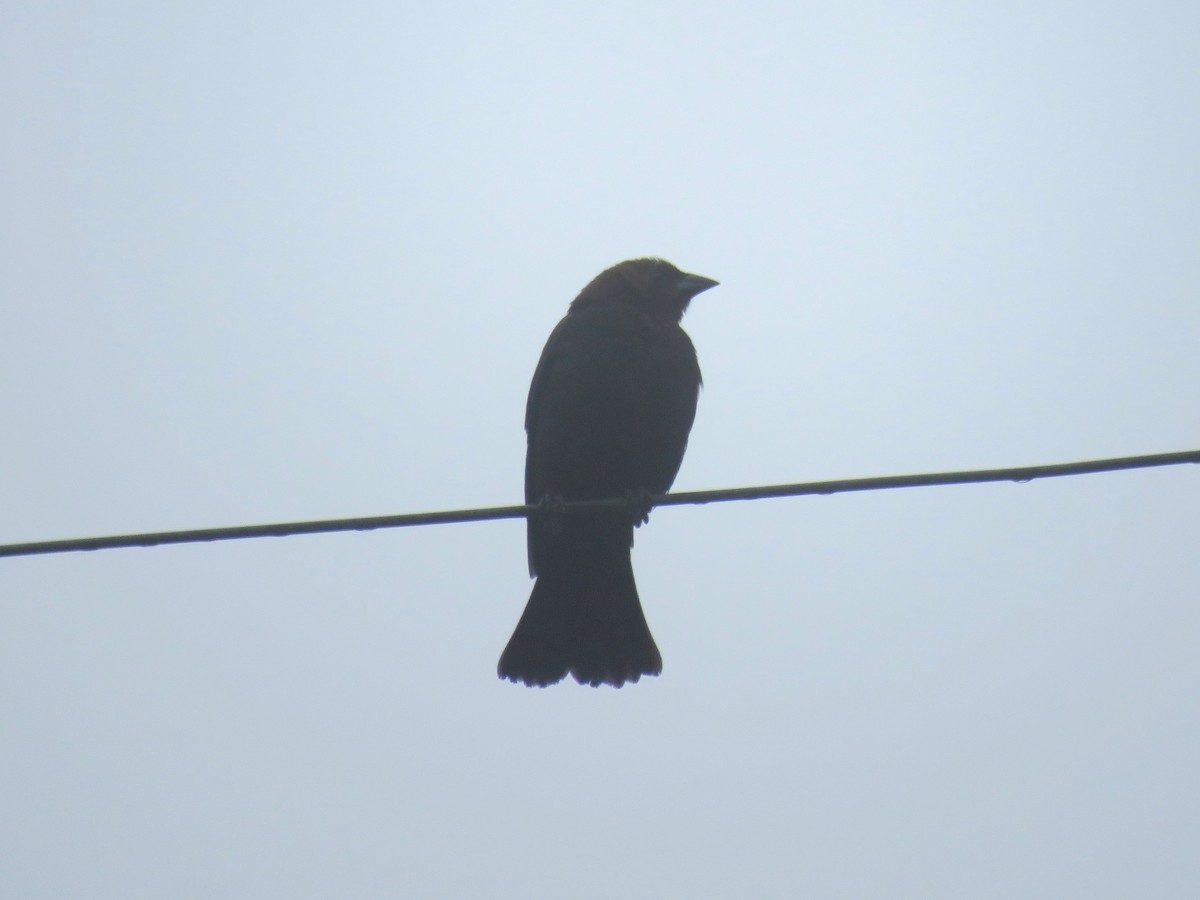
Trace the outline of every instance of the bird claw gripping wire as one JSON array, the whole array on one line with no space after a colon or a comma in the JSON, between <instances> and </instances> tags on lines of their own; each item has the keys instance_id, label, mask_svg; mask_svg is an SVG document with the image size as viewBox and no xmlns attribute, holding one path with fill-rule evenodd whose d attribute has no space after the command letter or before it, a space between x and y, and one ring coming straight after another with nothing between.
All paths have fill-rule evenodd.
<instances>
[{"instance_id":1,"label":"bird claw gripping wire","mask_svg":"<svg viewBox=\"0 0 1200 900\"><path fill-rule=\"evenodd\" d=\"M538 509L537 513L542 528L547 534L558 534L561 530L566 514L566 504L564 498L560 495L553 495L547 494L540 499L537 505Z\"/></svg>"},{"instance_id":2,"label":"bird claw gripping wire","mask_svg":"<svg viewBox=\"0 0 1200 900\"><path fill-rule=\"evenodd\" d=\"M625 499L635 527L648 523L650 513L654 507L652 495L643 488L625 494Z\"/></svg>"}]
</instances>

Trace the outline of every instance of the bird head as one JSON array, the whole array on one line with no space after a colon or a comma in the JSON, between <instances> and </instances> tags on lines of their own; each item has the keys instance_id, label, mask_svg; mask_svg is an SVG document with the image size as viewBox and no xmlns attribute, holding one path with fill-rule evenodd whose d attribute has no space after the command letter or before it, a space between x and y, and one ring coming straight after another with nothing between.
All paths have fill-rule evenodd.
<instances>
[{"instance_id":1,"label":"bird head","mask_svg":"<svg viewBox=\"0 0 1200 900\"><path fill-rule=\"evenodd\" d=\"M655 318L679 323L692 297L718 284L714 279L684 272L665 260L654 258L641 258L624 261L613 266L596 276L581 292L571 305L572 310L600 301L631 302Z\"/></svg>"}]
</instances>

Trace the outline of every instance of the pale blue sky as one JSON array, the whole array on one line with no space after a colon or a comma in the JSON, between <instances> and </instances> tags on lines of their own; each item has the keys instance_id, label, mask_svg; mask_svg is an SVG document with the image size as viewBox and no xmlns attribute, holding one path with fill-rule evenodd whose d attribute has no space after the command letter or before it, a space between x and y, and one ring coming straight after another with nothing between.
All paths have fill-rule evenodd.
<instances>
[{"instance_id":1,"label":"pale blue sky","mask_svg":"<svg viewBox=\"0 0 1200 900\"><path fill-rule=\"evenodd\" d=\"M1200 8L1192 4L549 4L114 4L31 4L4 14L0 242L5 439L0 445L0 542L510 503L522 497L524 396L543 341L577 290L602 268L628 256L657 255L721 281L685 318L707 380L679 489L1048 462L1200 447L1200 117ZM292 897L653 897L1194 898L1200 880L1198 471L1188 467L1051 481L661 509L638 535L633 564L665 672L626 689L526 689L496 680L495 663L529 593L519 521L0 561L0 895L25 898Z\"/></svg>"}]
</instances>

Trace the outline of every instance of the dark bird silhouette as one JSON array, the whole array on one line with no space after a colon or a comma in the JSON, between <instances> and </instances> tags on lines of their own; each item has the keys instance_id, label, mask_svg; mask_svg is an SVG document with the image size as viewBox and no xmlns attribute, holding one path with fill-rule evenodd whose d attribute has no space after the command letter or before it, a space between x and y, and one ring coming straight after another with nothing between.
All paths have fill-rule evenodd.
<instances>
[{"instance_id":1,"label":"dark bird silhouette","mask_svg":"<svg viewBox=\"0 0 1200 900\"><path fill-rule=\"evenodd\" d=\"M527 504L550 501L542 514L529 517L527 538L530 574L537 579L525 609L498 664L499 677L544 687L570 674L581 684L618 686L661 671L662 660L642 611L631 565L632 529L647 518L647 496L668 491L682 463L702 381L695 349L679 323L692 297L718 283L680 270L659 258L623 261L601 273L579 293L547 341L532 380L526 411L527 448L525 494ZM629 497L628 506L600 509L555 509L553 502L613 498Z\"/></svg>"}]
</instances>

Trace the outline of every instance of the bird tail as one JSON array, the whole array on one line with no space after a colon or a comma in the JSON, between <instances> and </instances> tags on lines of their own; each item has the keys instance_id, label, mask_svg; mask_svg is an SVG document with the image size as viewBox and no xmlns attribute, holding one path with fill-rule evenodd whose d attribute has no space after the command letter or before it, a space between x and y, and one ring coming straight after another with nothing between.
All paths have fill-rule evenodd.
<instances>
[{"instance_id":1,"label":"bird tail","mask_svg":"<svg viewBox=\"0 0 1200 900\"><path fill-rule=\"evenodd\" d=\"M548 686L571 674L580 684L621 686L627 682L637 682L642 675L659 675L663 662L642 611L627 548L615 559L616 553L601 561L551 568L539 574L525 609L498 664L499 677L533 686Z\"/></svg>"}]
</instances>

